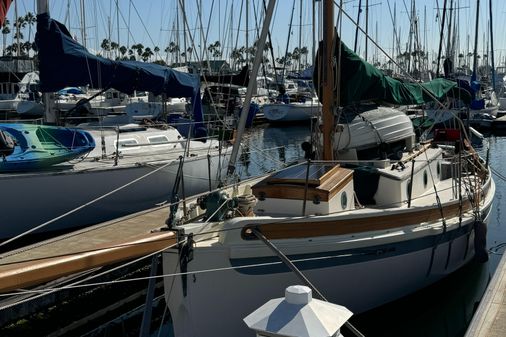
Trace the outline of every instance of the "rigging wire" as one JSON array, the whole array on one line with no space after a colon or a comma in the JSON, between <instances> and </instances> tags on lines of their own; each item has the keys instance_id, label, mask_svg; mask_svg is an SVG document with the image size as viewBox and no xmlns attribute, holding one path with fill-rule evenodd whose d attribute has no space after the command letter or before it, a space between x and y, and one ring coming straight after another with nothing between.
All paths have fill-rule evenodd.
<instances>
[{"instance_id":1,"label":"rigging wire","mask_svg":"<svg viewBox=\"0 0 506 337\"><path fill-rule=\"evenodd\" d=\"M357 26L360 31L365 34L366 38L371 41L374 45L379 50L410 79L414 81L414 78L397 62L367 33L363 30L345 10L338 4L336 0L334 0L334 3L353 24ZM432 93L425 88L419 83L415 81L415 84L418 84L422 91L426 93L430 97L441 107L444 109L445 105L438 100ZM449 111L454 117L461 127L462 132L463 132L466 139L470 139L465 126L463 122L453 111L449 110Z\"/></svg>"}]
</instances>

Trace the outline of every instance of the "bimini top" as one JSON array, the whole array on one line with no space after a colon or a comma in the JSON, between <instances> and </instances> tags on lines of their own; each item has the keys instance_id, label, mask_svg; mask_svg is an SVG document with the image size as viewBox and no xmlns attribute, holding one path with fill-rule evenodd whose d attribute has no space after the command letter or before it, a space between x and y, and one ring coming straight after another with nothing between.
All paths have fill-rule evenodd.
<instances>
[{"instance_id":1,"label":"bimini top","mask_svg":"<svg viewBox=\"0 0 506 337\"><path fill-rule=\"evenodd\" d=\"M457 82L441 78L436 79L428 82L418 83L406 83L385 75L382 71L362 59L342 42L337 34L335 33L336 40L334 54L336 56L340 54L340 60L336 63L340 70L341 82L340 91L340 105L345 106L366 101L374 101L380 103L385 103L399 105L407 105L428 103L434 101L434 98L440 100L446 96L462 99L466 104L470 104L471 98L469 92L458 87ZM313 83L318 83L319 68L318 60L315 65L313 76ZM321 86L315 86L321 101ZM322 46L321 41L318 54L321 54ZM336 89L334 94L338 95Z\"/></svg>"}]
</instances>

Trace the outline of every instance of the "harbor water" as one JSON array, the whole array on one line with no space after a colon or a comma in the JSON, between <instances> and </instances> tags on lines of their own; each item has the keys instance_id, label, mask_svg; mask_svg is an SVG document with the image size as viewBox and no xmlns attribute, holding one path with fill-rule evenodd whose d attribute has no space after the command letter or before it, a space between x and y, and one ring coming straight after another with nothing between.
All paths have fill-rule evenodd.
<instances>
[{"instance_id":1,"label":"harbor water","mask_svg":"<svg viewBox=\"0 0 506 337\"><path fill-rule=\"evenodd\" d=\"M463 336L506 247L506 232L503 227L503 213L506 208L506 201L502 194L506 187L506 165L502 164L506 161L506 136L487 136L482 145L476 148L483 158L488 156L496 184L496 198L488 226L487 239L487 246L489 250L489 261L485 263L472 263L440 282L409 296L366 313L352 317L351 321L365 336L399 336L456 337ZM281 168L304 157L301 143L310 139L310 125L275 126L264 124L249 130L243 139L244 145L239 161L237 171L242 177L253 176ZM56 336L135 336L139 334L143 310L143 294L122 312L104 310L104 318L91 320L76 330L71 330L67 333L58 333L59 326L55 326L51 333ZM163 291L160 287L155 294L155 306L151 327L152 336L172 336L170 316L165 307L163 297ZM44 315L41 317L0 331L1 336L40 336L50 334L37 328L44 325ZM132 296L127 292L107 302L103 297L108 293L103 292L98 295L103 301L103 307L112 307L121 300L121 296ZM83 304L72 307L77 318L82 312ZM132 288L131 293L147 287L145 282ZM125 287L124 283L113 287ZM359 288L356 296L360 296ZM338 279L335 286L339 286Z\"/></svg>"}]
</instances>

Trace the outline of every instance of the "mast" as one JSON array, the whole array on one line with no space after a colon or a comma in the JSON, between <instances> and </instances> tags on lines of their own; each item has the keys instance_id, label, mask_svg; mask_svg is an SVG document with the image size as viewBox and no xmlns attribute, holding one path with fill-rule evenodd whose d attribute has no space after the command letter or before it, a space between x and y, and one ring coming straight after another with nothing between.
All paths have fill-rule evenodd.
<instances>
[{"instance_id":1,"label":"mast","mask_svg":"<svg viewBox=\"0 0 506 337\"><path fill-rule=\"evenodd\" d=\"M245 21L245 46L247 51L249 47L249 0L247 0L245 1L246 7L245 12L246 16ZM246 64L249 65L249 58L247 55L246 60Z\"/></svg>"},{"instance_id":2,"label":"mast","mask_svg":"<svg viewBox=\"0 0 506 337\"><path fill-rule=\"evenodd\" d=\"M444 0L443 9L443 13L441 25L440 36L438 52L438 54L436 62L437 66L436 67L436 72L435 76L438 77L439 75L439 69L441 54L442 44L445 25L445 21L446 11L447 0Z\"/></svg>"},{"instance_id":3,"label":"mast","mask_svg":"<svg viewBox=\"0 0 506 337\"><path fill-rule=\"evenodd\" d=\"M257 75L259 70L263 55L263 52L268 31L269 31L270 24L273 14L276 1L274 0L270 0L267 8L261 33L258 42L249 83L247 89L243 107L238 124L236 140L233 147L228 167L228 176L234 173L238 154L247 119L254 88L255 88Z\"/></svg>"},{"instance_id":4,"label":"mast","mask_svg":"<svg viewBox=\"0 0 506 337\"><path fill-rule=\"evenodd\" d=\"M312 1L312 43L313 41L312 48L312 61L314 64L316 54L315 50L316 32L316 10L315 1Z\"/></svg>"},{"instance_id":5,"label":"mast","mask_svg":"<svg viewBox=\"0 0 506 337\"><path fill-rule=\"evenodd\" d=\"M14 1L15 7L15 20L16 32L16 36L17 46L16 51L18 58L20 55L20 31L18 14L17 1Z\"/></svg>"},{"instance_id":6,"label":"mast","mask_svg":"<svg viewBox=\"0 0 506 337\"><path fill-rule=\"evenodd\" d=\"M368 38L369 34L368 29L368 20L369 4L369 0L366 0L365 19L365 60L367 63L368 59Z\"/></svg>"},{"instance_id":7,"label":"mast","mask_svg":"<svg viewBox=\"0 0 506 337\"><path fill-rule=\"evenodd\" d=\"M479 22L479 8L480 0L477 0L476 5L476 12L475 31L474 51L473 60L473 80L476 80L477 63L478 43L478 36L479 32L478 28Z\"/></svg>"},{"instance_id":8,"label":"mast","mask_svg":"<svg viewBox=\"0 0 506 337\"><path fill-rule=\"evenodd\" d=\"M284 79L286 64L286 58L288 54L288 52L290 41L291 32L292 28L293 18L295 7L296 2L294 0L293 3L290 20L289 25L288 35L287 40L285 52L285 62L283 66L281 79L281 83L283 84L285 79Z\"/></svg>"},{"instance_id":9,"label":"mast","mask_svg":"<svg viewBox=\"0 0 506 337\"><path fill-rule=\"evenodd\" d=\"M119 11L119 0L116 0L116 15L117 33L117 40L118 48L117 46L116 53L117 57L121 56L120 55L119 47L121 46L120 39L120 30Z\"/></svg>"},{"instance_id":10,"label":"mast","mask_svg":"<svg viewBox=\"0 0 506 337\"><path fill-rule=\"evenodd\" d=\"M491 58L492 78L492 87L495 92L496 88L496 81L495 64L494 55L494 51L493 24L493 17L492 4L492 0L489 0L489 6L490 26L490 48Z\"/></svg>"},{"instance_id":11,"label":"mast","mask_svg":"<svg viewBox=\"0 0 506 337\"><path fill-rule=\"evenodd\" d=\"M176 58L175 62L180 66L180 33L179 14L179 2L177 2L176 5L176 50Z\"/></svg>"},{"instance_id":12,"label":"mast","mask_svg":"<svg viewBox=\"0 0 506 337\"><path fill-rule=\"evenodd\" d=\"M298 65L298 71L301 71L301 62L300 51L302 47L302 0L300 0L299 15L299 47L298 45L299 50Z\"/></svg>"},{"instance_id":13,"label":"mast","mask_svg":"<svg viewBox=\"0 0 506 337\"><path fill-rule=\"evenodd\" d=\"M319 69L324 69L323 76L323 93L322 97L323 111L323 160L333 160L333 133L334 127L333 104L333 98L334 76L332 60L333 55L334 19L334 4L332 0L323 0L323 9L323 58L321 61L323 66Z\"/></svg>"},{"instance_id":14,"label":"mast","mask_svg":"<svg viewBox=\"0 0 506 337\"><path fill-rule=\"evenodd\" d=\"M84 0L81 0L80 4L81 16L81 27L82 43L85 48L87 47L86 42L86 28L85 9Z\"/></svg>"},{"instance_id":15,"label":"mast","mask_svg":"<svg viewBox=\"0 0 506 337\"><path fill-rule=\"evenodd\" d=\"M454 14L453 9L454 11L453 4L453 0L450 0L450 4L449 13L450 13L449 17L447 43L447 47L446 58L449 58L452 62L453 60L453 55L452 36L452 21Z\"/></svg>"},{"instance_id":16,"label":"mast","mask_svg":"<svg viewBox=\"0 0 506 337\"><path fill-rule=\"evenodd\" d=\"M354 47L354 51L356 54L357 50L357 44L359 28L360 19L361 9L361 4L362 0L359 0L358 5L358 10L357 15L355 35Z\"/></svg>"},{"instance_id":17,"label":"mast","mask_svg":"<svg viewBox=\"0 0 506 337\"><path fill-rule=\"evenodd\" d=\"M51 93L43 93L43 100L45 108L44 117L45 123L56 124L57 120L56 115L53 108L54 104L53 98ZM37 15L48 13L49 14L48 0L37 0Z\"/></svg>"},{"instance_id":18,"label":"mast","mask_svg":"<svg viewBox=\"0 0 506 337\"><path fill-rule=\"evenodd\" d=\"M183 37L184 55L184 59L185 65L188 65L188 59L187 52L188 54L187 47L187 42L186 29L183 29ZM183 18L185 14L185 1L179 1L180 5L180 9L182 13Z\"/></svg>"}]
</instances>

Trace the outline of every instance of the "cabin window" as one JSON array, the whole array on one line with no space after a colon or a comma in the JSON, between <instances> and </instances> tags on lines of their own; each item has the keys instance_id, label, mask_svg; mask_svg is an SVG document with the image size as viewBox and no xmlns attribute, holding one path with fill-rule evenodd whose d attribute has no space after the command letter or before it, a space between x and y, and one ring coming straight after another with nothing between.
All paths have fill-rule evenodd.
<instances>
[{"instance_id":1,"label":"cabin window","mask_svg":"<svg viewBox=\"0 0 506 337\"><path fill-rule=\"evenodd\" d=\"M152 144L165 143L167 143L169 141L167 137L163 135L159 136L148 137L148 142Z\"/></svg>"},{"instance_id":2,"label":"cabin window","mask_svg":"<svg viewBox=\"0 0 506 337\"><path fill-rule=\"evenodd\" d=\"M347 207L348 199L346 191L343 191L342 195L341 193L341 206L344 211Z\"/></svg>"},{"instance_id":3,"label":"cabin window","mask_svg":"<svg viewBox=\"0 0 506 337\"><path fill-rule=\"evenodd\" d=\"M137 140L132 138L133 139L120 139L119 142L119 149L122 150L127 150L137 149L141 148L137 146L134 146L138 144L138 142ZM116 141L115 142L115 147L118 148Z\"/></svg>"},{"instance_id":4,"label":"cabin window","mask_svg":"<svg viewBox=\"0 0 506 337\"><path fill-rule=\"evenodd\" d=\"M149 143L152 144L153 144L154 147L159 147L168 146L169 139L164 135L161 135L157 136L147 137ZM176 142L173 147L175 148L176 146Z\"/></svg>"},{"instance_id":5,"label":"cabin window","mask_svg":"<svg viewBox=\"0 0 506 337\"><path fill-rule=\"evenodd\" d=\"M437 175L440 179L441 173L441 166L440 162L438 162L437 167Z\"/></svg>"},{"instance_id":6,"label":"cabin window","mask_svg":"<svg viewBox=\"0 0 506 337\"><path fill-rule=\"evenodd\" d=\"M424 171L423 178L424 188L427 187L428 181L428 176L427 171Z\"/></svg>"}]
</instances>

